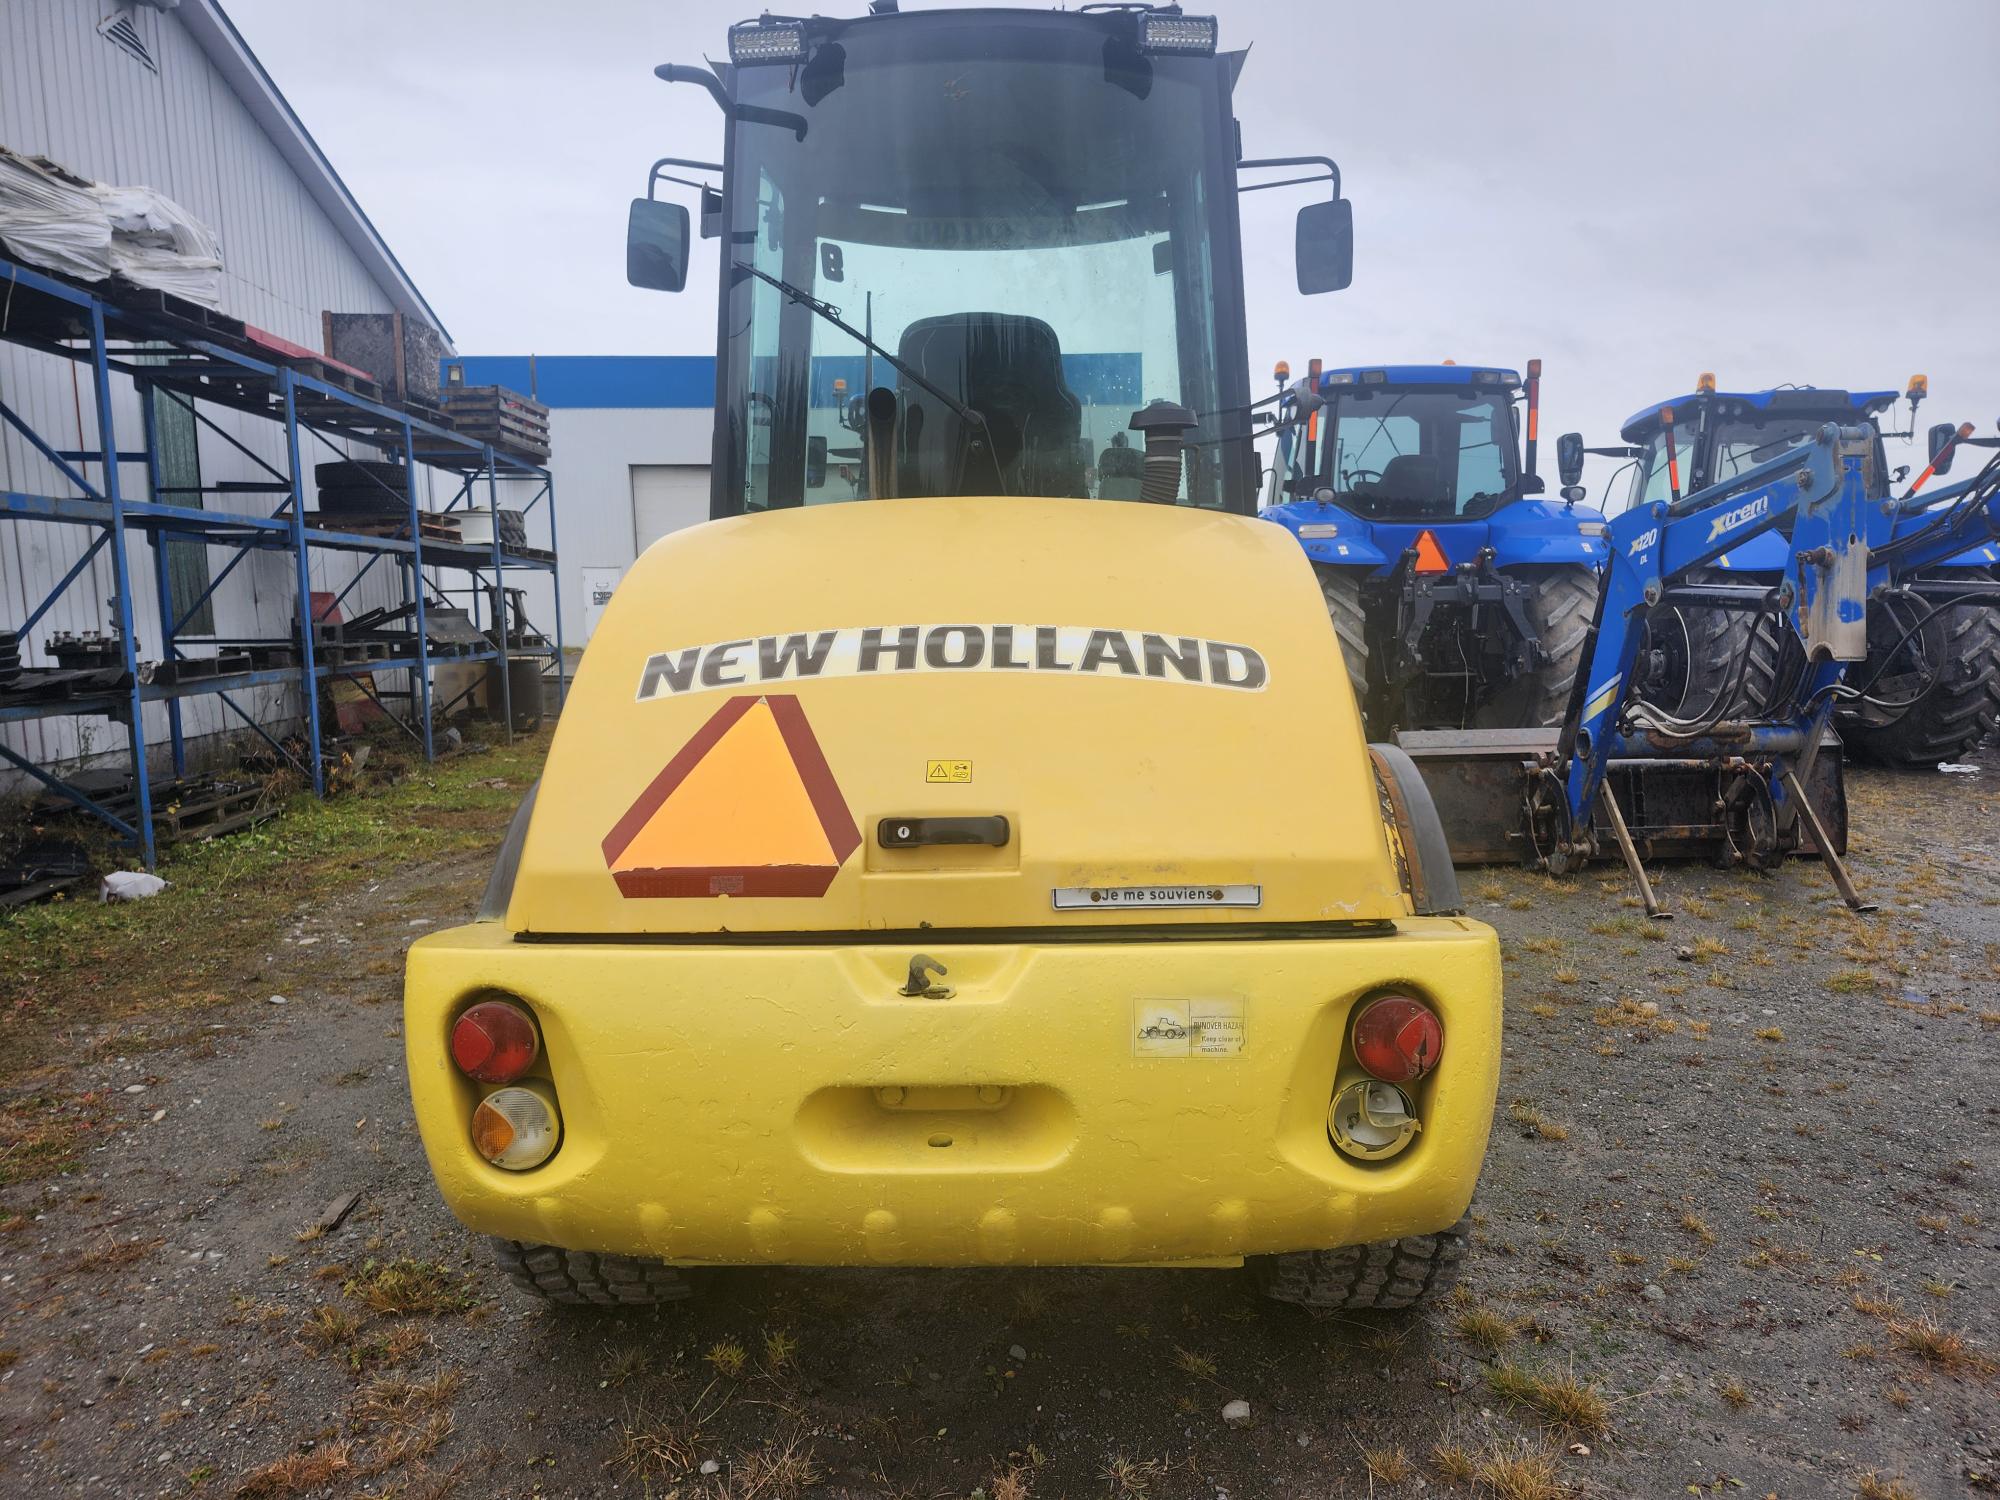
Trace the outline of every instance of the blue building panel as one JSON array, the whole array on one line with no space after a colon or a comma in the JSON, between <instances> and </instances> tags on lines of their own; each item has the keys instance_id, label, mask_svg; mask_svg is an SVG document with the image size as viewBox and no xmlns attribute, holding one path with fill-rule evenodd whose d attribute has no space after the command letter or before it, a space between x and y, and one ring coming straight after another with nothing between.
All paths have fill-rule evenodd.
<instances>
[{"instance_id":1,"label":"blue building panel","mask_svg":"<svg viewBox=\"0 0 2000 1500\"><path fill-rule=\"evenodd\" d=\"M444 361L443 378L450 385L454 366L463 371L460 383L470 386L499 385L527 395L552 408L613 408L712 407L715 388L715 362L713 356L470 356Z\"/></svg>"}]
</instances>

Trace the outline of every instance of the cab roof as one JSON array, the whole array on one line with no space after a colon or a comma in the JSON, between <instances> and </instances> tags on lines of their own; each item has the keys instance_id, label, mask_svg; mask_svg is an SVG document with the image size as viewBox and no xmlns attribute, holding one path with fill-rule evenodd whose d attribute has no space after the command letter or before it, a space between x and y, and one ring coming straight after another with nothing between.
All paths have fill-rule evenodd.
<instances>
[{"instance_id":1,"label":"cab roof","mask_svg":"<svg viewBox=\"0 0 2000 1500\"><path fill-rule=\"evenodd\" d=\"M1521 383L1518 371L1498 365L1438 364L1388 364L1384 365L1357 365L1323 370L1319 381L1322 391L1332 386L1365 385L1465 387L1476 384L1497 384L1517 388Z\"/></svg>"},{"instance_id":2,"label":"cab roof","mask_svg":"<svg viewBox=\"0 0 2000 1500\"><path fill-rule=\"evenodd\" d=\"M1675 407L1678 420L1681 409L1710 403L1728 410L1823 412L1848 410L1871 416L1892 406L1902 393L1882 390L1850 392L1842 389L1790 386L1762 391L1691 393L1651 405L1627 419L1620 432L1625 441L1632 444L1651 436L1658 426L1659 413L1664 406Z\"/></svg>"}]
</instances>

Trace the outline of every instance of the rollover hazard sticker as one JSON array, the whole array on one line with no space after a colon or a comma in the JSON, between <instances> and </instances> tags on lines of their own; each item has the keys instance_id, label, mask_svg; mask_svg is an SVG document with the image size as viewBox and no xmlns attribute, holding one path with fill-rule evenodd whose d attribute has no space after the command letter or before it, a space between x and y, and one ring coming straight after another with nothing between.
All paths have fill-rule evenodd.
<instances>
[{"instance_id":1,"label":"rollover hazard sticker","mask_svg":"<svg viewBox=\"0 0 2000 1500\"><path fill-rule=\"evenodd\" d=\"M1244 1002L1236 997L1198 999L1148 998L1133 1002L1133 1054L1140 1057L1211 1057L1236 1055L1243 1050L1246 1034Z\"/></svg>"}]
</instances>

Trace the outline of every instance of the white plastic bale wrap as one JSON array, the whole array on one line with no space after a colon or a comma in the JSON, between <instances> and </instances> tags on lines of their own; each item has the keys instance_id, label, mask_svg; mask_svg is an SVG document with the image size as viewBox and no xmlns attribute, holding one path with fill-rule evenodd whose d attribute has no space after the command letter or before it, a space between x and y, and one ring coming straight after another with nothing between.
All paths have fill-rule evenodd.
<instances>
[{"instance_id":1,"label":"white plastic bale wrap","mask_svg":"<svg viewBox=\"0 0 2000 1500\"><path fill-rule=\"evenodd\" d=\"M89 184L57 169L47 169L0 147L0 242L15 259L83 280L98 281L111 275L111 223Z\"/></svg>"},{"instance_id":2,"label":"white plastic bale wrap","mask_svg":"<svg viewBox=\"0 0 2000 1500\"><path fill-rule=\"evenodd\" d=\"M220 250L212 231L163 194L144 186L114 186L86 181L45 160L24 158L0 146L0 242L16 259L86 281L102 281L112 275L214 308L220 306Z\"/></svg>"},{"instance_id":3,"label":"white plastic bale wrap","mask_svg":"<svg viewBox=\"0 0 2000 1500\"><path fill-rule=\"evenodd\" d=\"M211 307L220 307L220 250L213 232L170 199L150 188L97 185L92 190L110 222L110 262L113 270L130 281Z\"/></svg>"}]
</instances>

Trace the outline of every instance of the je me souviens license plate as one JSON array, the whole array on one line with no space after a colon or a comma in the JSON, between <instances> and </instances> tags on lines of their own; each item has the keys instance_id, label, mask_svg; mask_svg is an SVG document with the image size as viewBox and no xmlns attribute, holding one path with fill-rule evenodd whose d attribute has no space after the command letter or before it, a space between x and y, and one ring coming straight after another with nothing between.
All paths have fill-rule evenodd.
<instances>
[{"instance_id":1,"label":"je me souviens license plate","mask_svg":"<svg viewBox=\"0 0 2000 1500\"><path fill-rule=\"evenodd\" d=\"M1257 908L1261 903L1261 886L1253 884L1205 884L1196 885L1121 886L1107 887L1063 887L1053 889L1053 906L1059 910L1075 910L1113 908L1134 909L1185 908Z\"/></svg>"}]
</instances>

